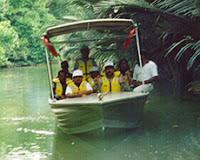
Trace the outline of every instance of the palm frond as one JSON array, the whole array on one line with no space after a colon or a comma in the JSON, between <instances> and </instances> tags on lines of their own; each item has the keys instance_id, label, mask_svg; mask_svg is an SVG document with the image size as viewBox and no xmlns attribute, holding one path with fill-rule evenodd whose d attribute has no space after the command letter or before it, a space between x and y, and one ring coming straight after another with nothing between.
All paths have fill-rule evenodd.
<instances>
[{"instance_id":1,"label":"palm frond","mask_svg":"<svg viewBox=\"0 0 200 160\"><path fill-rule=\"evenodd\" d=\"M182 56L188 48L192 48L192 46L196 43L189 43L187 44L179 50L180 51L176 54L175 58L178 62Z\"/></svg>"},{"instance_id":2,"label":"palm frond","mask_svg":"<svg viewBox=\"0 0 200 160\"><path fill-rule=\"evenodd\" d=\"M192 40L190 38L190 40L186 37L187 38L183 39L180 41L176 43L173 43L165 56L166 56L171 53L172 53L172 52L176 47L177 49L182 45L184 44L182 43L187 43L182 47L180 48L174 59L178 61L180 61L181 57L183 57L183 54L189 49L191 49L190 52L192 55L189 61L188 60L188 64L187 69L190 69L194 63L196 59L200 54L200 40L196 42L193 39L193 42L188 42ZM191 52L195 51L194 52L194 53Z\"/></svg>"},{"instance_id":3,"label":"palm frond","mask_svg":"<svg viewBox=\"0 0 200 160\"><path fill-rule=\"evenodd\" d=\"M200 56L200 47L199 45L199 49L196 50L196 51L190 59L188 63L187 69L190 69L192 66L197 57Z\"/></svg>"},{"instance_id":4,"label":"palm frond","mask_svg":"<svg viewBox=\"0 0 200 160\"><path fill-rule=\"evenodd\" d=\"M173 13L176 15L180 16L184 16L192 18L194 17L194 13L195 9L196 9L194 4L194 0L166 0L162 1L158 0L155 0L152 4L157 7L166 11L166 12Z\"/></svg>"},{"instance_id":5,"label":"palm frond","mask_svg":"<svg viewBox=\"0 0 200 160\"><path fill-rule=\"evenodd\" d=\"M64 18L63 19L69 22L72 21L76 21L80 20L80 17L70 15L66 15L62 17Z\"/></svg>"},{"instance_id":6,"label":"palm frond","mask_svg":"<svg viewBox=\"0 0 200 160\"><path fill-rule=\"evenodd\" d=\"M200 49L200 40L198 41L193 45L192 49L197 50L199 47Z\"/></svg>"},{"instance_id":7,"label":"palm frond","mask_svg":"<svg viewBox=\"0 0 200 160\"><path fill-rule=\"evenodd\" d=\"M172 53L173 50L177 47L184 42L188 40L189 39L182 39L181 41L173 43L169 48L168 52L166 53L165 57L169 55L171 53Z\"/></svg>"},{"instance_id":8,"label":"palm frond","mask_svg":"<svg viewBox=\"0 0 200 160\"><path fill-rule=\"evenodd\" d=\"M163 40L161 41L165 41L165 39L169 36L169 32L165 31L163 31L163 32L160 36L159 38Z\"/></svg>"},{"instance_id":9,"label":"palm frond","mask_svg":"<svg viewBox=\"0 0 200 160\"><path fill-rule=\"evenodd\" d=\"M100 13L108 11L110 9L112 9L114 13L117 13L120 8L125 6L129 6L139 8L143 8L156 10L156 8L155 7L151 5L147 2L143 0L110 0L108 1L101 1L95 5L94 9L95 13L100 14Z\"/></svg>"}]
</instances>

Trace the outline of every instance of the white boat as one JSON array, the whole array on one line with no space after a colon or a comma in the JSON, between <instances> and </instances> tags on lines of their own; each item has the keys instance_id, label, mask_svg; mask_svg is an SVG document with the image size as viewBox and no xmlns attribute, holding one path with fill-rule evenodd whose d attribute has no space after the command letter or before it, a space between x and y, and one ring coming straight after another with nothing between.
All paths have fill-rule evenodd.
<instances>
[{"instance_id":1,"label":"white boat","mask_svg":"<svg viewBox=\"0 0 200 160\"><path fill-rule=\"evenodd\" d=\"M144 104L147 98L148 93L127 92L113 93L109 92L103 99L104 100L99 100L97 94L92 94L84 97L67 99L56 101L49 99L49 103L51 106L53 111L57 117L59 126L67 133L71 134L72 133L80 133L90 131L95 129L108 127L111 128L135 128L140 126L143 114Z\"/></svg>"},{"instance_id":2,"label":"white boat","mask_svg":"<svg viewBox=\"0 0 200 160\"><path fill-rule=\"evenodd\" d=\"M49 103L58 120L58 124L66 133L70 134L81 133L91 131L99 128L103 128L103 129L107 127L112 128L135 128L140 126L143 114L144 105L148 96L149 92L125 92L115 93L109 92L111 93L105 94L102 99L101 95L95 93L93 94L78 98L70 98L62 100L58 100L50 98ZM133 21L129 19L95 19L93 20L88 20L69 23L48 28L46 32L45 37L50 38L79 31L92 30L105 30L103 29L118 30L129 31L135 28L136 30L136 39L138 51L139 58L140 58L140 51L137 27ZM50 85L52 96L50 97L54 97L52 89L52 76L50 66L48 52L46 48L47 63L49 72ZM51 44L62 43L72 43L70 42L51 42ZM141 59L138 60L141 64Z\"/></svg>"}]
</instances>

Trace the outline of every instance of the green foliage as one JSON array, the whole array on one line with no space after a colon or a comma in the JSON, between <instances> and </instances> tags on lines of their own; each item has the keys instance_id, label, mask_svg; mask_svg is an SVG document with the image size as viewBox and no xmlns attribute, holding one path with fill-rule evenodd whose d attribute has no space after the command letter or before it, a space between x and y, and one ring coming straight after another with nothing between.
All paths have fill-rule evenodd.
<instances>
[{"instance_id":1,"label":"green foliage","mask_svg":"<svg viewBox=\"0 0 200 160\"><path fill-rule=\"evenodd\" d=\"M9 14L9 4L7 0L0 0L0 5L1 3L0 8L0 20L2 21L6 20L6 15Z\"/></svg>"},{"instance_id":2,"label":"green foliage","mask_svg":"<svg viewBox=\"0 0 200 160\"><path fill-rule=\"evenodd\" d=\"M90 0L86 1L70 0L62 1L64 0L51 0L53 1L49 2L48 6L50 9L50 13L51 13L56 16L56 18L60 21L55 22L55 24L72 21L79 20L87 19L91 19L95 18L93 10L94 3L97 3Z\"/></svg>"},{"instance_id":3,"label":"green foliage","mask_svg":"<svg viewBox=\"0 0 200 160\"><path fill-rule=\"evenodd\" d=\"M28 0L24 1L20 2L22 3L16 3L15 1L11 1L11 4L13 4L13 13L16 15L8 17L12 20L14 26L18 33L20 38L23 45L20 49L24 55L25 60L31 60L37 62L35 63L40 63L45 61L45 57L44 55L42 43L40 40L42 34L41 29L42 28L50 23L54 18L53 16L48 14L48 10L46 7L46 2L44 1L36 0L34 1Z\"/></svg>"},{"instance_id":4,"label":"green foliage","mask_svg":"<svg viewBox=\"0 0 200 160\"><path fill-rule=\"evenodd\" d=\"M195 0L178 0L174 1L170 0L166 1L158 1L158 0L154 2L155 6L160 8L164 10L163 12L169 13L174 15L174 17L176 16L180 16L186 19L175 18L177 22L173 22L176 24L175 30L169 30L168 33L173 33L175 38L173 43L169 43L170 45L168 50L167 55L172 54L176 51L176 55L174 56L175 60L181 61L179 60L184 57L189 57L188 63L188 67L186 68L190 69L199 55L200 46L199 43L200 36L197 34L200 30L198 26L199 26L199 22L197 20L200 18L197 12L200 8L199 6L195 5ZM181 23L179 23L180 19L185 24L181 26ZM164 38L162 40L166 41ZM169 21L168 24L170 24Z\"/></svg>"},{"instance_id":5,"label":"green foliage","mask_svg":"<svg viewBox=\"0 0 200 160\"><path fill-rule=\"evenodd\" d=\"M1 40L0 44L3 48L5 52L5 56L6 56L8 60L14 64L26 65L40 63L45 62L44 47L42 41L40 40L43 32L45 27L51 23L55 19L53 15L49 14L49 10L46 6L47 2L40 0L22 0L18 1L12 0L5 1L1 0L1 6L0 16L1 20L5 20L0 23L0 34Z\"/></svg>"},{"instance_id":6,"label":"green foliage","mask_svg":"<svg viewBox=\"0 0 200 160\"><path fill-rule=\"evenodd\" d=\"M10 21L3 21L1 22L0 23L0 40L1 38L0 45L0 49L1 47L0 53L1 61L1 65L3 65L3 66L7 64L7 59L11 57L16 58L17 60L18 56L16 52L16 48L18 48L19 44L19 38L17 33L13 28L10 23ZM6 57L8 58L5 58Z\"/></svg>"},{"instance_id":7,"label":"green foliage","mask_svg":"<svg viewBox=\"0 0 200 160\"><path fill-rule=\"evenodd\" d=\"M173 0L175 1L170 0L166 1L167 0L162 1L158 0L155 0L153 3L153 5L161 9L165 10L165 12L169 13L173 13L173 15L181 16L187 18L185 17L192 18L194 17L195 8L196 9L194 4L194 0Z\"/></svg>"},{"instance_id":8,"label":"green foliage","mask_svg":"<svg viewBox=\"0 0 200 160\"><path fill-rule=\"evenodd\" d=\"M129 12L133 12L135 11L131 11L131 7L137 8L140 9L138 8L154 9L159 10L154 7L150 5L149 4L149 3L143 0L111 0L107 1L100 1L100 2L96 4L95 8L95 12L101 15L108 15L108 12L113 14L113 15L117 13L118 12L119 14L119 10L122 9L129 7L127 8L129 8ZM125 12L122 14L126 14Z\"/></svg>"},{"instance_id":9,"label":"green foliage","mask_svg":"<svg viewBox=\"0 0 200 160\"><path fill-rule=\"evenodd\" d=\"M3 48L0 46L0 66L5 66L10 65L10 64L5 56L5 52Z\"/></svg>"}]
</instances>

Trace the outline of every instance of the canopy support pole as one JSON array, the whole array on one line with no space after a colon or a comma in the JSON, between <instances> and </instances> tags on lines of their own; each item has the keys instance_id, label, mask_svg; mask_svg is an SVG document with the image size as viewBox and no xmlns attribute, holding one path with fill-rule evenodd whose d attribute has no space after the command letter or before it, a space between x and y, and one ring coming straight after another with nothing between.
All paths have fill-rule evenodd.
<instances>
[{"instance_id":1,"label":"canopy support pole","mask_svg":"<svg viewBox=\"0 0 200 160\"><path fill-rule=\"evenodd\" d=\"M47 48L48 47L45 47L46 57L48 72L49 82L50 86L51 96L54 102L54 99L55 101L53 90L52 76L51 69L49 59Z\"/></svg>"},{"instance_id":2,"label":"canopy support pole","mask_svg":"<svg viewBox=\"0 0 200 160\"><path fill-rule=\"evenodd\" d=\"M144 81L143 73L142 66L141 54L140 49L139 36L138 32L138 28L136 25L136 40L138 55L140 68L142 73L142 84L144 85L145 84Z\"/></svg>"}]
</instances>

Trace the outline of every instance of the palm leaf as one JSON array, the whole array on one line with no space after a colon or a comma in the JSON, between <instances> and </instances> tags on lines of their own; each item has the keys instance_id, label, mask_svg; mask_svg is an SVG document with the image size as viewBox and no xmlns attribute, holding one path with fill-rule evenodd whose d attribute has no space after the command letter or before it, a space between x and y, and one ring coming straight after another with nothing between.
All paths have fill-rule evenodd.
<instances>
[{"instance_id":1,"label":"palm leaf","mask_svg":"<svg viewBox=\"0 0 200 160\"><path fill-rule=\"evenodd\" d=\"M199 49L196 50L196 51L190 59L188 63L187 69L190 69L192 66L197 57L200 55L200 47L199 45Z\"/></svg>"},{"instance_id":2,"label":"palm leaf","mask_svg":"<svg viewBox=\"0 0 200 160\"><path fill-rule=\"evenodd\" d=\"M177 47L184 42L188 40L187 39L183 39L180 41L172 44L165 56L165 57L169 54Z\"/></svg>"},{"instance_id":3,"label":"palm leaf","mask_svg":"<svg viewBox=\"0 0 200 160\"><path fill-rule=\"evenodd\" d=\"M188 43L188 44L181 48L177 54L176 53L175 60L176 58L178 62L182 56L187 49L192 47L195 43Z\"/></svg>"},{"instance_id":4,"label":"palm leaf","mask_svg":"<svg viewBox=\"0 0 200 160\"><path fill-rule=\"evenodd\" d=\"M192 49L197 50L199 47L200 49L200 40L196 42L192 48Z\"/></svg>"},{"instance_id":5,"label":"palm leaf","mask_svg":"<svg viewBox=\"0 0 200 160\"><path fill-rule=\"evenodd\" d=\"M161 1L159 0L158 2L157 0L152 3L153 5L166 11L167 12L174 13L176 15L183 16L187 16L191 18L195 15L193 13L195 10L194 0L169 0L165 1L167 0Z\"/></svg>"},{"instance_id":6,"label":"palm leaf","mask_svg":"<svg viewBox=\"0 0 200 160\"><path fill-rule=\"evenodd\" d=\"M94 9L95 13L100 14L100 13L108 11L110 9L114 9L112 10L116 13L119 9L120 8L126 6L132 7L134 6L136 8L144 8L149 9L158 10L160 9L156 8L145 1L143 0L110 0L108 1L101 1L95 5Z\"/></svg>"}]
</instances>

